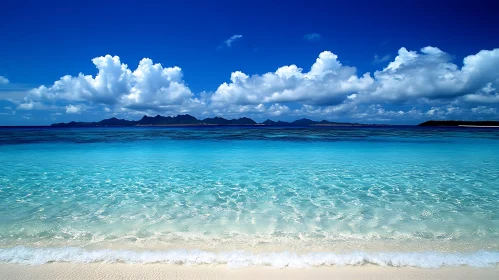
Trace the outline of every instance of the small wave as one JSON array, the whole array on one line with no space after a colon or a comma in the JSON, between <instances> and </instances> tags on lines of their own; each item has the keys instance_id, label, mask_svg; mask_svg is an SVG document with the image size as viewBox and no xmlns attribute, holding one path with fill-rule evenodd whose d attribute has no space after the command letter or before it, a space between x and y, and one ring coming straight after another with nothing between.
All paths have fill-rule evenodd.
<instances>
[{"instance_id":1,"label":"small wave","mask_svg":"<svg viewBox=\"0 0 499 280\"><path fill-rule=\"evenodd\" d=\"M269 266L282 269L286 267L299 268L325 266L356 266L369 264L374 265L396 267L410 267L435 268L447 266L493 267L499 264L499 252L481 251L466 253L420 252L355 252L340 254L329 252L321 252L301 254L286 252L262 253L253 253L241 251L223 252L219 253L197 250L144 251L101 249L103 250L87 250L75 247L51 248L32 248L19 246L19 247L0 249L0 262L14 264L37 265L56 262L89 263L117 263L148 264L155 263L195 265L210 264L225 264L230 267L235 268L253 266Z\"/></svg>"}]
</instances>

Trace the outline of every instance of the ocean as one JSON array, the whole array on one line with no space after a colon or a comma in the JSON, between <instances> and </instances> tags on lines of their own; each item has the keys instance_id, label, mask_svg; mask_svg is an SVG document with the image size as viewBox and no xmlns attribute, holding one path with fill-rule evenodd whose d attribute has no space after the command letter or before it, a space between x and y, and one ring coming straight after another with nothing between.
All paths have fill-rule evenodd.
<instances>
[{"instance_id":1,"label":"ocean","mask_svg":"<svg viewBox=\"0 0 499 280\"><path fill-rule=\"evenodd\" d=\"M450 266L496 267L499 263L499 129L483 128L378 127L140 127L86 128L0 128L0 263L41 264L53 262L91 263L96 262L195 264L220 264L236 267L248 266L299 267L371 264L385 266L433 267Z\"/></svg>"}]
</instances>

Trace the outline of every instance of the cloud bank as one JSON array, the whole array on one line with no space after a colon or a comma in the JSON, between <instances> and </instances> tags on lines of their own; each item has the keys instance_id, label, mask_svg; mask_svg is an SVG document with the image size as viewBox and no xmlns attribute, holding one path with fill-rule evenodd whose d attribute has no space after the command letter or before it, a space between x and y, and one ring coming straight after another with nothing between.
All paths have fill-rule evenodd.
<instances>
[{"instance_id":1,"label":"cloud bank","mask_svg":"<svg viewBox=\"0 0 499 280\"><path fill-rule=\"evenodd\" d=\"M305 69L293 64L283 66L272 72L252 75L238 71L231 73L229 80L220 84L216 89L193 94L184 80L182 70L179 66L166 67L147 58L142 59L133 70L117 56L106 55L91 60L97 69L97 75L64 76L50 86L40 86L29 91L17 108L23 110L60 110L68 114L77 114L87 110L99 110L107 114L134 113L151 113L170 114L189 113L200 116L205 115L268 117L304 116L331 119L367 121L393 121L455 118L466 119L496 118L499 104L499 49L485 50L465 57L460 67L454 63L451 55L435 47L428 46L417 51L400 48L396 57L390 61L386 56L378 60L386 65L373 73L358 73L356 67L344 65L335 53L328 51L321 52L309 68ZM228 47L241 35L235 35L225 42Z\"/></svg>"}]
</instances>

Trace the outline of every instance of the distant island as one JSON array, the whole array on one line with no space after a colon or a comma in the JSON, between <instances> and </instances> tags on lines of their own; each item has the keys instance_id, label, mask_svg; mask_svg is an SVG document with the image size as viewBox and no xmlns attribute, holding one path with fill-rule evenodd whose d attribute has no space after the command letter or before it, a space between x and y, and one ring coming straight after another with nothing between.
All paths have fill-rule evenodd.
<instances>
[{"instance_id":1,"label":"distant island","mask_svg":"<svg viewBox=\"0 0 499 280\"><path fill-rule=\"evenodd\" d=\"M331 122L326 120L316 121L304 118L290 122L267 120L261 123L258 123L251 119L246 117L235 119L226 119L221 117L207 118L200 120L190 115L186 114L185 115L171 116L166 116L168 117L158 115L154 117L144 116L139 121L133 121L122 119L114 118L105 119L98 122L77 122L73 121L68 123L58 123L50 125L53 127L95 127L118 126L372 126L364 124L341 122Z\"/></svg>"},{"instance_id":2,"label":"distant island","mask_svg":"<svg viewBox=\"0 0 499 280\"><path fill-rule=\"evenodd\" d=\"M325 120L319 121L315 121L305 118L290 122L280 121L275 121L268 119L262 123L258 123L250 118L244 117L233 119L227 119L220 117L206 118L202 120L188 114L174 116L163 116L159 115L152 117L145 115L138 121L133 121L124 119L112 118L106 119L96 122L79 122L57 123L50 125L53 127L97 127L120 126L291 126L346 126L384 126L386 125L368 124L341 122L333 122ZM468 121L446 120L430 120L416 125L420 126L473 127L499 127L499 121Z\"/></svg>"},{"instance_id":3,"label":"distant island","mask_svg":"<svg viewBox=\"0 0 499 280\"><path fill-rule=\"evenodd\" d=\"M439 121L432 120L421 123L417 126L454 126L473 127L499 127L499 121L463 121L449 120Z\"/></svg>"}]
</instances>

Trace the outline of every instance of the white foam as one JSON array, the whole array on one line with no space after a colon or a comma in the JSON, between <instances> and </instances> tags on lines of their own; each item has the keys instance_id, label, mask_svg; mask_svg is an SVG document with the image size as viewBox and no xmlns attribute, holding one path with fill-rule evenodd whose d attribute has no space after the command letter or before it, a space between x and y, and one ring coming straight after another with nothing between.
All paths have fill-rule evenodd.
<instances>
[{"instance_id":1,"label":"white foam","mask_svg":"<svg viewBox=\"0 0 499 280\"><path fill-rule=\"evenodd\" d=\"M142 264L157 263L197 265L202 264L225 264L231 267L264 266L269 266L277 268L291 267L296 268L324 266L330 266L361 265L370 264L382 266L435 268L443 266L456 266L491 267L499 265L499 252L481 251L466 253L420 252L356 252L340 254L330 252L310 253L300 255L288 252L262 253L254 253L239 251L217 253L198 250L144 251L122 250L87 250L75 247L53 248L31 248L19 246L19 247L0 249L0 262L17 264L38 265L54 262L93 263L135 263Z\"/></svg>"}]
</instances>

